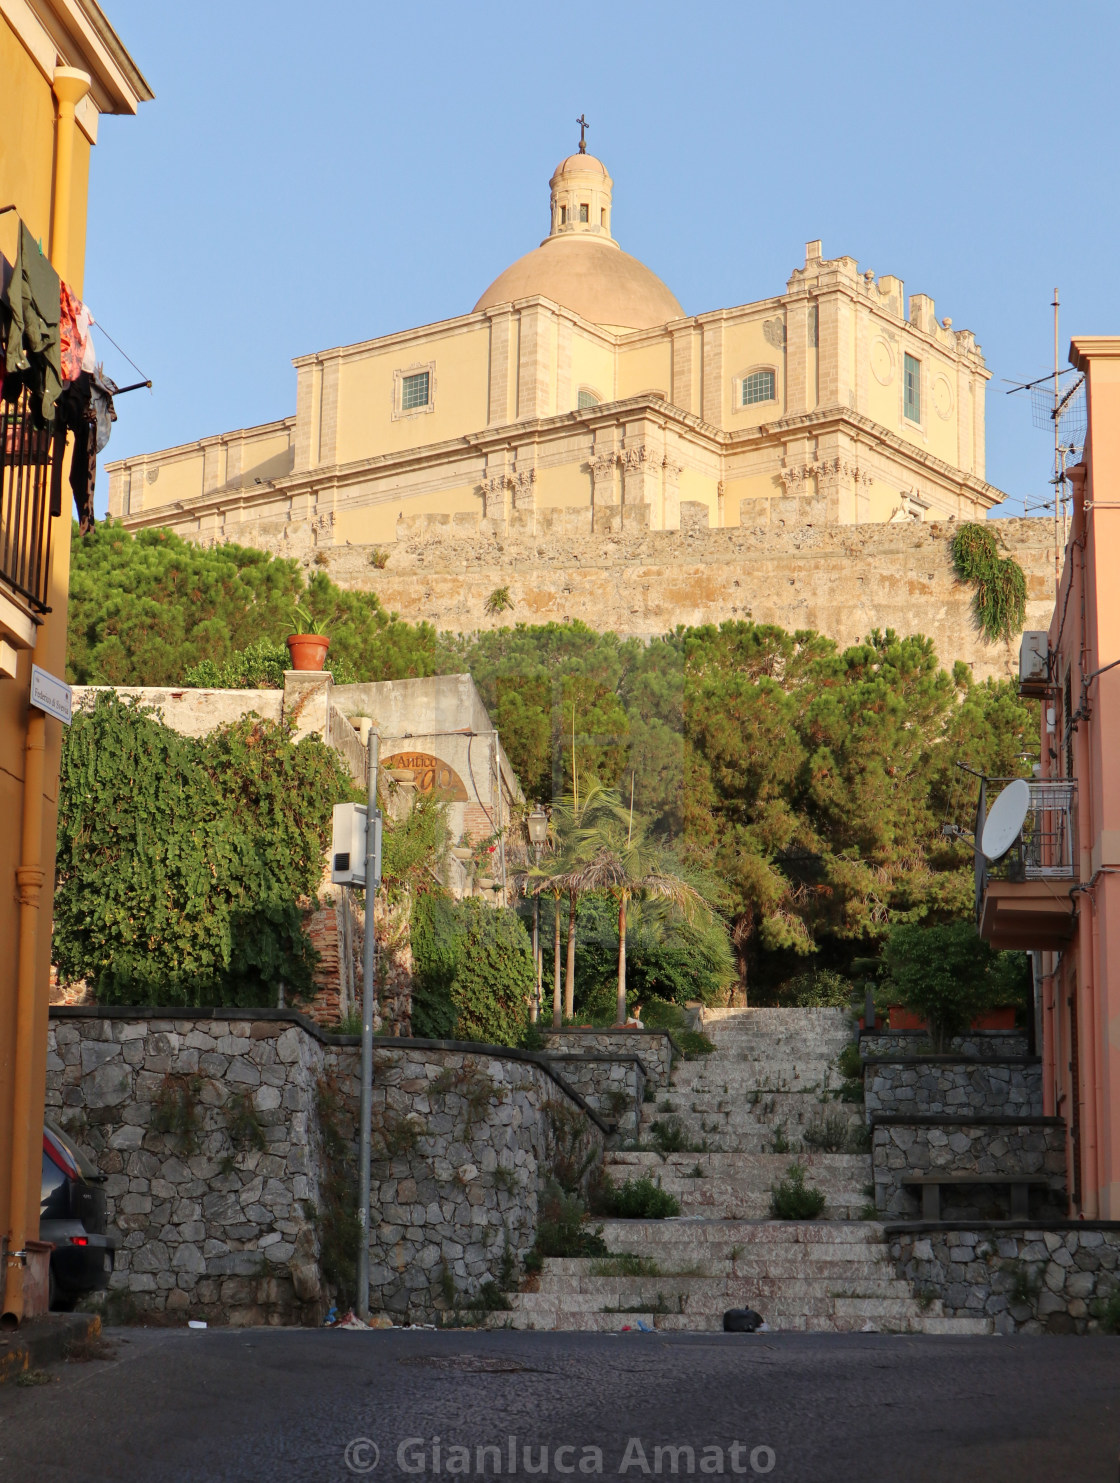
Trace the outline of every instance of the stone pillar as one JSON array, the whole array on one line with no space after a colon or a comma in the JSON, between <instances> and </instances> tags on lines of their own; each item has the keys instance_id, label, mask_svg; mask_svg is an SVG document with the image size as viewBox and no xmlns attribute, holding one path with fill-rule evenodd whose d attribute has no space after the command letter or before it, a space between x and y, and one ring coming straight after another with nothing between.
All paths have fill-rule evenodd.
<instances>
[{"instance_id":1,"label":"stone pillar","mask_svg":"<svg viewBox=\"0 0 1120 1483\"><path fill-rule=\"evenodd\" d=\"M663 487L660 529L675 530L680 528L680 502L679 477L683 466L667 453L662 461ZM722 493L719 500L721 515L720 524L722 524ZM718 487L722 490L722 484Z\"/></svg>"},{"instance_id":2,"label":"stone pillar","mask_svg":"<svg viewBox=\"0 0 1120 1483\"><path fill-rule=\"evenodd\" d=\"M590 462L592 478L592 526L595 533L603 533L619 529L621 517L620 500L617 493L615 471L618 464L618 455L613 451L601 451L593 456Z\"/></svg>"},{"instance_id":3,"label":"stone pillar","mask_svg":"<svg viewBox=\"0 0 1120 1483\"><path fill-rule=\"evenodd\" d=\"M689 324L673 332L671 341L672 371L671 399L674 405L687 412L698 413L699 402L696 394L698 335L693 325Z\"/></svg>"},{"instance_id":4,"label":"stone pillar","mask_svg":"<svg viewBox=\"0 0 1120 1483\"><path fill-rule=\"evenodd\" d=\"M702 402L701 415L704 420L717 427L723 427L724 388L723 381L723 321L714 321L703 326L702 389Z\"/></svg>"},{"instance_id":5,"label":"stone pillar","mask_svg":"<svg viewBox=\"0 0 1120 1483\"><path fill-rule=\"evenodd\" d=\"M293 739L297 741L309 736L317 736L325 741L328 733L328 720L333 680L332 672L284 671L283 718L294 725Z\"/></svg>"},{"instance_id":6,"label":"stone pillar","mask_svg":"<svg viewBox=\"0 0 1120 1483\"><path fill-rule=\"evenodd\" d=\"M649 529L656 498L660 493L661 460L655 457L648 445L643 443L623 450L621 457L623 478L622 513L623 528Z\"/></svg>"},{"instance_id":7,"label":"stone pillar","mask_svg":"<svg viewBox=\"0 0 1120 1483\"><path fill-rule=\"evenodd\" d=\"M522 310L520 317L520 349L518 371L517 420L525 420L549 416L555 411L551 370L553 362L554 318L552 312L540 305Z\"/></svg>"},{"instance_id":8,"label":"stone pillar","mask_svg":"<svg viewBox=\"0 0 1120 1483\"><path fill-rule=\"evenodd\" d=\"M509 311L495 315L490 322L488 425L504 425L511 420L510 405L512 317Z\"/></svg>"},{"instance_id":9,"label":"stone pillar","mask_svg":"<svg viewBox=\"0 0 1120 1483\"><path fill-rule=\"evenodd\" d=\"M507 479L511 497L510 524L511 529L519 529L531 534L535 529L535 491L536 469L531 467L513 472Z\"/></svg>"}]
</instances>

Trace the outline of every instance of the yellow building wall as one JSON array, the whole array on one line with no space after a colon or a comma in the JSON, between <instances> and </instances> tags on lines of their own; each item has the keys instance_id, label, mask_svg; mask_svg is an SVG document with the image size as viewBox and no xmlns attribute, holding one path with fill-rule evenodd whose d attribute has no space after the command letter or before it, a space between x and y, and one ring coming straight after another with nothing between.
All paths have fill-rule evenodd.
<instances>
[{"instance_id":1,"label":"yellow building wall","mask_svg":"<svg viewBox=\"0 0 1120 1483\"><path fill-rule=\"evenodd\" d=\"M571 407L557 409L561 411L573 410L577 407L579 391L582 387L594 392L602 402L609 402L616 399L616 355L613 348L581 336L577 330L572 336L571 367Z\"/></svg>"},{"instance_id":2,"label":"yellow building wall","mask_svg":"<svg viewBox=\"0 0 1120 1483\"><path fill-rule=\"evenodd\" d=\"M617 398L623 399L647 392L656 392L668 400L672 396L672 359L670 338L666 336L659 341L638 345L630 349L619 349L618 356Z\"/></svg>"},{"instance_id":3,"label":"yellow building wall","mask_svg":"<svg viewBox=\"0 0 1120 1483\"><path fill-rule=\"evenodd\" d=\"M575 458L570 463L547 468L538 468L534 491L536 508L581 507L591 508L591 475L584 469L582 459Z\"/></svg>"},{"instance_id":4,"label":"yellow building wall","mask_svg":"<svg viewBox=\"0 0 1120 1483\"><path fill-rule=\"evenodd\" d=\"M0 178L4 193L0 205L16 204L17 211L0 217L0 250L11 263L15 254L20 216L47 250L50 229L55 107L50 87L15 33L0 19Z\"/></svg>"},{"instance_id":5,"label":"yellow building wall","mask_svg":"<svg viewBox=\"0 0 1120 1483\"><path fill-rule=\"evenodd\" d=\"M715 528L718 523L718 481L686 467L679 476L679 493L681 501L701 501L709 507L709 528Z\"/></svg>"},{"instance_id":6,"label":"yellow building wall","mask_svg":"<svg viewBox=\"0 0 1120 1483\"><path fill-rule=\"evenodd\" d=\"M153 471L158 471L158 477L150 483L146 473L137 468L133 468L130 497L130 513L158 508L179 501L196 498L203 493L204 456L201 449L189 454L178 456L165 462L153 463Z\"/></svg>"},{"instance_id":7,"label":"yellow building wall","mask_svg":"<svg viewBox=\"0 0 1120 1483\"><path fill-rule=\"evenodd\" d=\"M762 320L729 321L724 328L723 360L724 378L724 413L723 426L732 431L741 431L781 417L785 397L783 352L767 341ZM775 400L746 406L741 405L740 379L750 371L769 369L775 372Z\"/></svg>"},{"instance_id":8,"label":"yellow building wall","mask_svg":"<svg viewBox=\"0 0 1120 1483\"><path fill-rule=\"evenodd\" d=\"M340 361L337 442L337 462L346 463L386 453L405 450L466 435L488 425L489 334L485 326L474 330L398 345ZM394 417L394 373L425 369L434 361L434 411Z\"/></svg>"}]
</instances>

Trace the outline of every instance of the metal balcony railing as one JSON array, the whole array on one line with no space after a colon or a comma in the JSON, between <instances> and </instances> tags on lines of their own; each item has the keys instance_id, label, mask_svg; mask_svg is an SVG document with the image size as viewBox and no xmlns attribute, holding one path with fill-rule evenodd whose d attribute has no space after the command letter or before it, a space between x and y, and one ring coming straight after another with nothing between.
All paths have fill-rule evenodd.
<instances>
[{"instance_id":1,"label":"metal balcony railing","mask_svg":"<svg viewBox=\"0 0 1120 1483\"><path fill-rule=\"evenodd\" d=\"M39 613L48 612L48 589L53 516L61 514L62 451L66 432L54 427L35 427L28 390L24 386L14 402L0 400L0 579L24 598ZM0 354L4 351L0 336Z\"/></svg>"},{"instance_id":2,"label":"metal balcony railing","mask_svg":"<svg viewBox=\"0 0 1120 1483\"><path fill-rule=\"evenodd\" d=\"M988 881L1076 880L1079 872L1077 829L1077 784L1074 779L1028 780L1030 802L1021 831L1009 850L996 861L988 861L977 852L976 863L976 899L979 912ZM982 778L980 785L976 821L976 839L981 839L988 809L1000 791L1012 779Z\"/></svg>"}]
</instances>

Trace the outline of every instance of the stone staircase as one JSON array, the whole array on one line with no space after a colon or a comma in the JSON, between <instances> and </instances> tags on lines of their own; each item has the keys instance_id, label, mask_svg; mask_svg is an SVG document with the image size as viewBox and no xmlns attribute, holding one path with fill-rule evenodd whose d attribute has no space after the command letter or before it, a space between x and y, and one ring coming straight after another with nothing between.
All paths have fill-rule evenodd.
<instances>
[{"instance_id":1,"label":"stone staircase","mask_svg":"<svg viewBox=\"0 0 1120 1483\"><path fill-rule=\"evenodd\" d=\"M990 1332L988 1320L945 1317L938 1300L921 1301L906 1281L896 1278L880 1223L858 1219L871 1196L871 1155L863 1150L863 1109L830 1096L842 1083L835 1061L852 1034L843 1010L756 1010L708 1012L703 1029L718 1047L710 1056L676 1064L671 1085L643 1108L640 1145L609 1152L604 1163L615 1184L647 1174L681 1200L682 1216L667 1220L604 1220L602 1232L610 1257L547 1259L533 1289L512 1296L512 1311L492 1314L491 1326L554 1330L606 1331L640 1327L682 1331L720 1330L725 1309L748 1306L758 1309L772 1329L787 1331L879 1331L961 1335ZM770 1189L796 1160L807 1168L806 1183L824 1191L827 1203L821 1220L800 1222L769 1220ZM659 1134L685 1146L679 1151L661 1154L651 1147ZM843 1150L827 1151L818 1145L846 1140Z\"/></svg>"}]
</instances>

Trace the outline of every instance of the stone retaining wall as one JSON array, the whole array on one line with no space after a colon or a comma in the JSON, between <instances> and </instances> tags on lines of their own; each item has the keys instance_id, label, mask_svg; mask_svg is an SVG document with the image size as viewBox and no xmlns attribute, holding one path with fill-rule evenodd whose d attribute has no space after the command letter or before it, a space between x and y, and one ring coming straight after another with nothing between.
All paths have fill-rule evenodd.
<instances>
[{"instance_id":1,"label":"stone retaining wall","mask_svg":"<svg viewBox=\"0 0 1120 1483\"><path fill-rule=\"evenodd\" d=\"M947 1054L963 1056L972 1059L1015 1059L1028 1057L1028 1036L1022 1031L972 1031L965 1035L951 1038ZM891 1032L861 1032L859 1047L864 1060L877 1057L893 1058L932 1053L930 1038L925 1032L915 1030Z\"/></svg>"},{"instance_id":2,"label":"stone retaining wall","mask_svg":"<svg viewBox=\"0 0 1120 1483\"><path fill-rule=\"evenodd\" d=\"M876 1057L866 1061L864 1076L865 1104L869 1118L876 1114L941 1115L950 1118L1004 1116L1033 1117L1042 1114L1041 1063L1027 1058L977 1061L971 1058L951 1057Z\"/></svg>"},{"instance_id":3,"label":"stone retaining wall","mask_svg":"<svg viewBox=\"0 0 1120 1483\"><path fill-rule=\"evenodd\" d=\"M546 1053L546 1058L570 1086L580 1093L593 1108L625 1138L636 1139L640 1136L641 1110L647 1080L643 1063L638 1056L622 1056L588 1051L584 1053Z\"/></svg>"},{"instance_id":4,"label":"stone retaining wall","mask_svg":"<svg viewBox=\"0 0 1120 1483\"><path fill-rule=\"evenodd\" d=\"M327 1036L303 1016L277 1011L152 1011L60 1008L51 1011L46 1113L64 1126L104 1174L110 1227L121 1239L110 1295L121 1308L240 1324L316 1322L335 1291L339 1258L353 1260L331 1235L355 1216L359 1049L357 1037ZM538 1183L554 1158L560 1123L594 1156L602 1144L603 1125L545 1062L517 1051L461 1043L377 1040L375 1062L373 1222L371 1229L371 1303L417 1319L431 1319L450 1279L461 1296L500 1276L508 1245L515 1268L535 1238Z\"/></svg>"},{"instance_id":5,"label":"stone retaining wall","mask_svg":"<svg viewBox=\"0 0 1120 1483\"><path fill-rule=\"evenodd\" d=\"M902 1189L904 1178L939 1173L1008 1175L1017 1173L1050 1176L1051 1195L1041 1190L1031 1192L1035 1218L1064 1219L1067 1213L1065 1125L1058 1118L1020 1122L913 1122L891 1119L872 1123L872 1158L877 1208L883 1217L906 1220L920 1216L920 1194ZM956 1193L944 1187L941 1194L943 1217L950 1220L1006 1217L1010 1200L1005 1186L968 1186Z\"/></svg>"},{"instance_id":6,"label":"stone retaining wall","mask_svg":"<svg viewBox=\"0 0 1120 1483\"><path fill-rule=\"evenodd\" d=\"M946 1230L919 1226L886 1230L897 1274L913 1284L915 1292L941 1298L946 1314L966 1316L989 1315L998 1333L1081 1333L1101 1331L1097 1314L1118 1288L1117 1274L1120 1267L1120 1224L1081 1222L1043 1230L1027 1225L981 1225L971 1229Z\"/></svg>"},{"instance_id":7,"label":"stone retaining wall","mask_svg":"<svg viewBox=\"0 0 1120 1483\"><path fill-rule=\"evenodd\" d=\"M655 1090L668 1083L674 1052L670 1033L661 1030L564 1028L560 1030L542 1030L546 1054L557 1052L564 1054L598 1054L626 1058L637 1056L641 1062L647 1081Z\"/></svg>"},{"instance_id":8,"label":"stone retaining wall","mask_svg":"<svg viewBox=\"0 0 1120 1483\"><path fill-rule=\"evenodd\" d=\"M535 1239L540 1184L577 1139L581 1157L596 1160L602 1149L603 1129L590 1119L549 1069L533 1059L464 1045L443 1049L430 1042L400 1042L391 1049L378 1041L374 1057L371 1264L371 1308L418 1323L477 1294L482 1285L515 1276ZM326 1058L328 1094L337 1093L337 1111L324 1111L351 1150L356 1142L360 1067L353 1051L330 1049Z\"/></svg>"}]
</instances>

